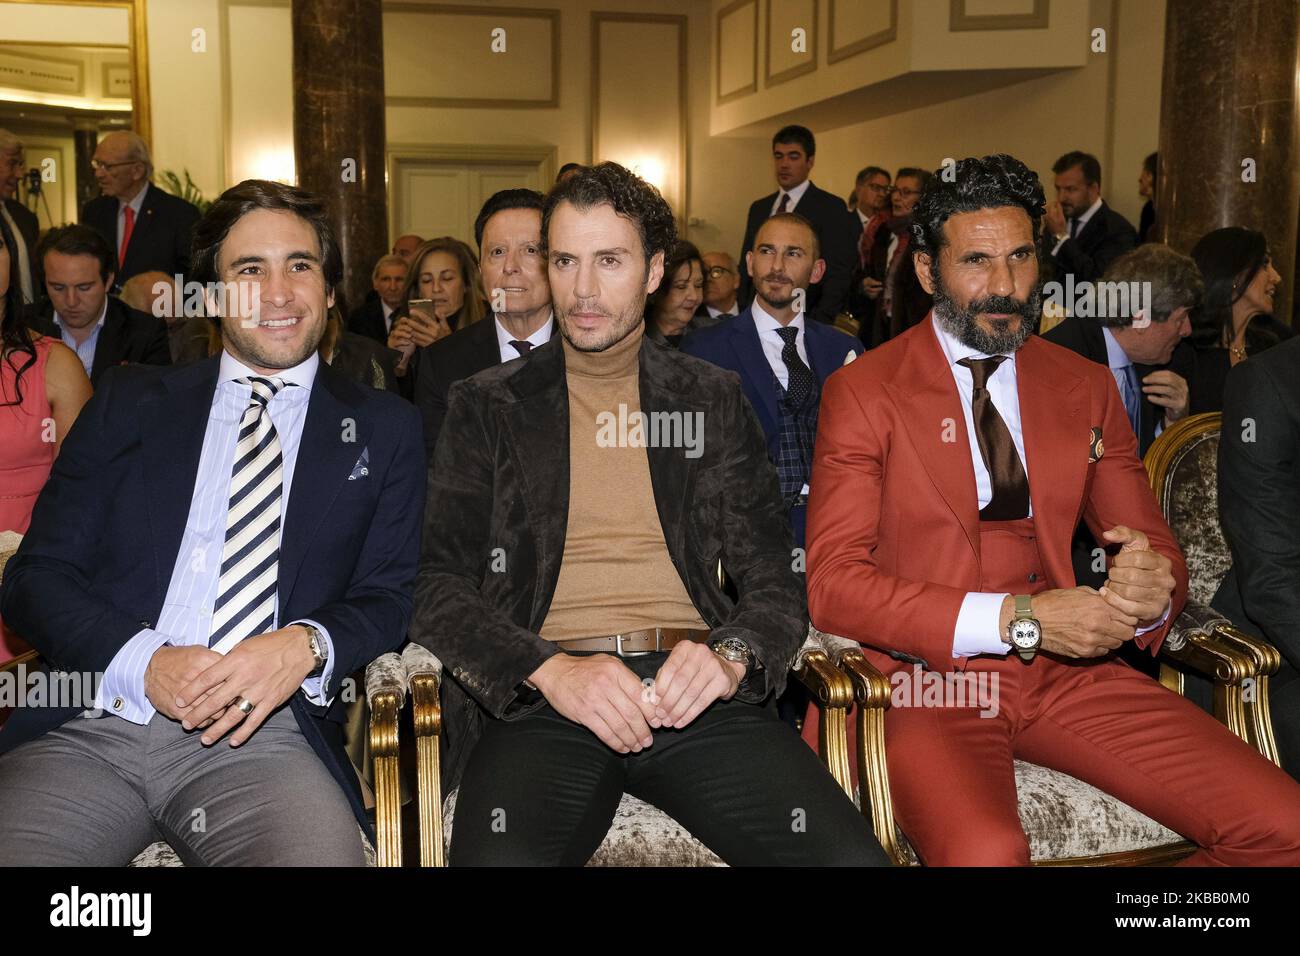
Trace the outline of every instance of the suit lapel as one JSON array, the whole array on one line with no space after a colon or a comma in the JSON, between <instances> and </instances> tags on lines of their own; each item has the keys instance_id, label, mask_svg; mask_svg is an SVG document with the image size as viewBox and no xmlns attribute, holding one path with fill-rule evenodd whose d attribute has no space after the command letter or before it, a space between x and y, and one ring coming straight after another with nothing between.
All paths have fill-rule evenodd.
<instances>
[{"instance_id":1,"label":"suit lapel","mask_svg":"<svg viewBox=\"0 0 1300 956\"><path fill-rule=\"evenodd\" d=\"M100 331L96 344L92 367L91 378L97 382L103 371L111 365L120 362L125 354L126 322L126 313L116 307L114 300L110 297L108 301L104 324Z\"/></svg>"},{"instance_id":2,"label":"suit lapel","mask_svg":"<svg viewBox=\"0 0 1300 956\"><path fill-rule=\"evenodd\" d=\"M570 487L569 403L561 343L558 335L532 353L507 383L518 399L500 412L506 441L521 491L537 552L537 577L533 597L532 621L539 626L544 619L558 579L566 537Z\"/></svg>"},{"instance_id":3,"label":"suit lapel","mask_svg":"<svg viewBox=\"0 0 1300 956\"><path fill-rule=\"evenodd\" d=\"M1087 415L1085 382L1056 360L1035 335L1029 338L1017 354L1017 381L1023 437L1036 533L1047 545L1039 550L1054 580L1071 580L1073 574L1069 558L1070 545L1081 509L1086 481L1091 423Z\"/></svg>"},{"instance_id":4,"label":"suit lapel","mask_svg":"<svg viewBox=\"0 0 1300 956\"><path fill-rule=\"evenodd\" d=\"M659 520L669 552L680 558L686 554L685 532L687 503L691 498L699 458L688 458L685 447L672 447L662 442L647 449L651 478ZM681 414L683 427L695 429L694 422L701 418L706 408L688 398L695 393L695 377L675 359L675 353L662 351L643 341L639 357L639 394L643 414L652 415L657 412ZM702 441L702 435L696 430L691 433Z\"/></svg>"},{"instance_id":5,"label":"suit lapel","mask_svg":"<svg viewBox=\"0 0 1300 956\"><path fill-rule=\"evenodd\" d=\"M153 546L156 579L160 605L167 592L188 517L219 369L219 357L212 357L182 368L164 378L167 395L140 410L147 466L149 529Z\"/></svg>"},{"instance_id":6,"label":"suit lapel","mask_svg":"<svg viewBox=\"0 0 1300 956\"><path fill-rule=\"evenodd\" d=\"M978 503L974 470L961 397L928 316L913 333L894 380L883 384L906 414L902 416L904 426L925 467L927 474L951 511L961 524L977 560L980 554ZM907 389L896 383L908 383Z\"/></svg>"},{"instance_id":7,"label":"suit lapel","mask_svg":"<svg viewBox=\"0 0 1300 956\"><path fill-rule=\"evenodd\" d=\"M770 434L775 431L779 418L777 403L778 399L773 382L774 374L763 350L751 309L747 309L731 323L730 339L744 372L744 377L754 393L760 400L756 407L766 433Z\"/></svg>"},{"instance_id":8,"label":"suit lapel","mask_svg":"<svg viewBox=\"0 0 1300 956\"><path fill-rule=\"evenodd\" d=\"M278 574L279 605L282 615L289 604L298 573L319 527L365 449L374 426L360 411L359 390L323 361L319 366L312 388L298 449L281 538Z\"/></svg>"}]
</instances>

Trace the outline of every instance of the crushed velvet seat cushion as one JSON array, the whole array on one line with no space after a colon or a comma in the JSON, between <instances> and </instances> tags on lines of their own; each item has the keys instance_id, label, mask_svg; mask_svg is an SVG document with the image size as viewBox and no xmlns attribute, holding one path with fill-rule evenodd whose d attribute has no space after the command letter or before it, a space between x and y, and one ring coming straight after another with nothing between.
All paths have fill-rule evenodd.
<instances>
[{"instance_id":1,"label":"crushed velvet seat cushion","mask_svg":"<svg viewBox=\"0 0 1300 956\"><path fill-rule=\"evenodd\" d=\"M1218 514L1217 465L1219 434L1217 429L1192 438L1171 463L1165 478L1165 510L1169 525L1181 547L1187 564L1189 577L1189 600L1195 604L1209 605L1219 584L1231 566L1231 554L1222 533Z\"/></svg>"},{"instance_id":2,"label":"crushed velvet seat cushion","mask_svg":"<svg viewBox=\"0 0 1300 956\"><path fill-rule=\"evenodd\" d=\"M1156 848L1182 842L1180 836L1108 794L1067 774L1017 759L1015 766L1020 821L1028 839L1031 859L1036 862L1058 861ZM910 862L919 862L900 831L900 846L906 847Z\"/></svg>"},{"instance_id":3,"label":"crushed velvet seat cushion","mask_svg":"<svg viewBox=\"0 0 1300 956\"><path fill-rule=\"evenodd\" d=\"M160 841L152 844L133 859L127 866L134 867L183 867L184 863L176 852L168 843ZM359 828L364 850L366 867L377 867L376 853L369 840Z\"/></svg>"},{"instance_id":4,"label":"crushed velvet seat cushion","mask_svg":"<svg viewBox=\"0 0 1300 956\"><path fill-rule=\"evenodd\" d=\"M725 865L717 856L662 810L624 793L617 808L609 831L587 865L592 866L642 867L688 867ZM445 845L449 850L453 826L457 791L446 797L443 807L443 829Z\"/></svg>"}]
</instances>

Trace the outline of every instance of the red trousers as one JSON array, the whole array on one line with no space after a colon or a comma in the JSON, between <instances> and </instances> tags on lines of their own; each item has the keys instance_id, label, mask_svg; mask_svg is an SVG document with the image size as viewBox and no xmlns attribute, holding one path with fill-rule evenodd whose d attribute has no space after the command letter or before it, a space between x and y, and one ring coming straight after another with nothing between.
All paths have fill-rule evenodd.
<instances>
[{"instance_id":1,"label":"red trousers","mask_svg":"<svg viewBox=\"0 0 1300 956\"><path fill-rule=\"evenodd\" d=\"M886 753L896 821L927 865L1028 865L1030 852L1019 820L1013 762L1017 758L1067 773L1114 796L1202 847L1185 864L1249 866L1300 865L1300 785L1194 704L1117 660L1079 661L1039 654L1027 665L1014 652L1006 658L982 656L969 661L966 674L997 675L996 716L980 717L980 706L919 706L921 695L903 694L906 706L892 706L885 718ZM983 590L1029 593L1045 588L1030 520L1014 523L990 523L981 531Z\"/></svg>"}]
</instances>

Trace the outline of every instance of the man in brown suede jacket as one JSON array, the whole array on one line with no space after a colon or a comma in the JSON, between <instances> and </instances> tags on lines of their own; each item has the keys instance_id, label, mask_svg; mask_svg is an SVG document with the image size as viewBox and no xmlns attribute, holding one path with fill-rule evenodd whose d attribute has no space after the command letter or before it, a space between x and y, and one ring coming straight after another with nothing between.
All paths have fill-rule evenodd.
<instances>
[{"instance_id":1,"label":"man in brown suede jacket","mask_svg":"<svg viewBox=\"0 0 1300 956\"><path fill-rule=\"evenodd\" d=\"M644 340L643 301L662 279L664 255L675 239L671 210L654 189L619 165L608 163L579 172L547 197L542 231L560 336L520 358L455 384L433 466L413 636L440 657L445 665L444 704L447 787L460 786L450 859L453 864L582 864L601 843L624 791L662 808L730 864L885 864L885 857L866 823L807 747L778 720L773 703L807 628L805 595L791 563L791 535L761 429L733 374ZM738 586L739 604L728 600L716 578L719 558Z\"/></svg>"}]
</instances>

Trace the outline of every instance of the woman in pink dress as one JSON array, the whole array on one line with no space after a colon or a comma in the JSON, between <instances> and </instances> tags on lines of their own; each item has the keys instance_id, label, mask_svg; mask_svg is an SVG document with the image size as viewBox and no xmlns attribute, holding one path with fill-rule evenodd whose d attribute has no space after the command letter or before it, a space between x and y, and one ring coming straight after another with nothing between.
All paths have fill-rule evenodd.
<instances>
[{"instance_id":1,"label":"woman in pink dress","mask_svg":"<svg viewBox=\"0 0 1300 956\"><path fill-rule=\"evenodd\" d=\"M21 297L11 258L12 240L4 222L0 218L0 531L26 532L37 497L47 479L61 443L92 391L80 359L62 342L30 332L24 322ZM29 648L0 623L0 664Z\"/></svg>"}]
</instances>

